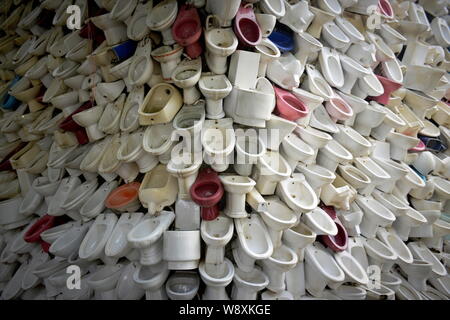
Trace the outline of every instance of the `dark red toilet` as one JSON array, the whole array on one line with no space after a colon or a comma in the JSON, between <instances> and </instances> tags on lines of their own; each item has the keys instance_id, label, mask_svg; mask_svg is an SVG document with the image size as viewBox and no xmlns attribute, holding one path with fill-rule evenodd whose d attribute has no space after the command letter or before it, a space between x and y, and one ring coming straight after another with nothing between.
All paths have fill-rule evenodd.
<instances>
[{"instance_id":1,"label":"dark red toilet","mask_svg":"<svg viewBox=\"0 0 450 320\"><path fill-rule=\"evenodd\" d=\"M218 203L221 199L224 193L224 190L221 182L218 176L217 172L210 168L205 168L200 171L198 175L196 180L190 189L190 194L193 201L201 207L201 216L203 220L213 220L218 217L220 212L219 210Z\"/></svg>"}]
</instances>

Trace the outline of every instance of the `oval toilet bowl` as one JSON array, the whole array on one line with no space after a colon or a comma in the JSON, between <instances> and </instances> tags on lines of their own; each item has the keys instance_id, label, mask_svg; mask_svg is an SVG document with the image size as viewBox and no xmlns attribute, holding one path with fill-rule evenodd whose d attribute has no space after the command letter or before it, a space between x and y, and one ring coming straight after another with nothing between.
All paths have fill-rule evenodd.
<instances>
[{"instance_id":1,"label":"oval toilet bowl","mask_svg":"<svg viewBox=\"0 0 450 320\"><path fill-rule=\"evenodd\" d=\"M185 104L194 104L200 97L200 93L196 87L201 75L201 58L197 58L192 60L188 59L183 60L176 66L171 75L172 82L178 87L183 88L183 99Z\"/></svg>"},{"instance_id":2,"label":"oval toilet bowl","mask_svg":"<svg viewBox=\"0 0 450 320\"><path fill-rule=\"evenodd\" d=\"M193 201L202 207L202 219L207 220L214 220L219 214L219 210L217 204L220 200L224 194L224 190L220 180L217 174L214 170L208 168L200 171L195 182L192 185L190 189L190 194Z\"/></svg>"},{"instance_id":3,"label":"oval toilet bowl","mask_svg":"<svg viewBox=\"0 0 450 320\"><path fill-rule=\"evenodd\" d=\"M273 251L273 245L266 227L265 225L257 215L253 214L246 218L235 219L235 227L238 237L233 245L233 256L238 267L247 273L252 270L254 266L255 260L259 260L266 259L272 255ZM252 237L247 236L252 233Z\"/></svg>"},{"instance_id":4,"label":"oval toilet bowl","mask_svg":"<svg viewBox=\"0 0 450 320\"><path fill-rule=\"evenodd\" d=\"M296 212L307 212L315 208L319 201L316 194L312 188L308 183L304 175L300 174L293 174L292 177L279 182L277 186L276 193L290 208Z\"/></svg>"},{"instance_id":5,"label":"oval toilet bowl","mask_svg":"<svg viewBox=\"0 0 450 320\"><path fill-rule=\"evenodd\" d=\"M159 164L153 169L145 174L139 190L139 198L144 207L147 207L149 214L153 215L157 212L160 212L165 206L169 206L175 202L178 189L178 185L176 179L166 171L166 165Z\"/></svg>"},{"instance_id":6,"label":"oval toilet bowl","mask_svg":"<svg viewBox=\"0 0 450 320\"><path fill-rule=\"evenodd\" d=\"M304 105L302 101L298 100L294 95L289 92L278 87L274 86L274 89L277 100L276 110L280 116L291 121L296 121L300 118L305 117L309 111L306 105Z\"/></svg>"},{"instance_id":7,"label":"oval toilet bowl","mask_svg":"<svg viewBox=\"0 0 450 320\"><path fill-rule=\"evenodd\" d=\"M77 177L70 177L62 180L57 190L48 205L47 214L54 216L60 216L65 214L65 210L62 207L69 196L81 183L81 180Z\"/></svg>"},{"instance_id":8,"label":"oval toilet bowl","mask_svg":"<svg viewBox=\"0 0 450 320\"><path fill-rule=\"evenodd\" d=\"M336 177L334 173L326 168L319 165L313 164L305 164L299 163L296 168L300 172L304 174L307 181L314 190L318 193L320 188L325 185L330 184Z\"/></svg>"},{"instance_id":9,"label":"oval toilet bowl","mask_svg":"<svg viewBox=\"0 0 450 320\"><path fill-rule=\"evenodd\" d=\"M322 74L331 86L339 88L344 85L344 76L343 69L341 65L341 61L338 53L334 50L327 47L322 47L319 55L319 59L320 69Z\"/></svg>"},{"instance_id":10,"label":"oval toilet bowl","mask_svg":"<svg viewBox=\"0 0 450 320\"><path fill-rule=\"evenodd\" d=\"M41 233L41 239L48 243L52 244L54 242L68 230L74 226L75 222L71 221L73 222L68 222L48 229Z\"/></svg>"},{"instance_id":11,"label":"oval toilet bowl","mask_svg":"<svg viewBox=\"0 0 450 320\"><path fill-rule=\"evenodd\" d=\"M223 99L230 93L232 89L232 85L228 79L225 75L203 75L200 79L198 84L200 90L202 94L206 100L206 117L209 119L218 119L222 118L226 115L223 110Z\"/></svg>"},{"instance_id":12,"label":"oval toilet bowl","mask_svg":"<svg viewBox=\"0 0 450 320\"><path fill-rule=\"evenodd\" d=\"M345 55L341 54L339 57L345 77L343 84L339 90L345 93L350 94L358 78L362 77L370 73L369 72L368 69L364 67L358 62L351 58Z\"/></svg>"},{"instance_id":13,"label":"oval toilet bowl","mask_svg":"<svg viewBox=\"0 0 450 320\"><path fill-rule=\"evenodd\" d=\"M224 172L232 161L233 152L236 140L234 130L231 130L233 120L230 118L221 118L223 119L211 120L206 120L204 123L204 129L202 133L201 140L204 151L203 157L205 162L210 165L216 172Z\"/></svg>"},{"instance_id":14,"label":"oval toilet bowl","mask_svg":"<svg viewBox=\"0 0 450 320\"><path fill-rule=\"evenodd\" d=\"M113 190L108 196L105 201L105 207L122 212L134 212L139 209L141 205L138 198L139 192L140 182L133 182L131 183L125 184Z\"/></svg>"},{"instance_id":15,"label":"oval toilet bowl","mask_svg":"<svg viewBox=\"0 0 450 320\"><path fill-rule=\"evenodd\" d=\"M171 139L174 128L172 123L165 124L159 124L150 126L145 130L143 139L142 143L143 147L146 152L159 157L160 163L164 163L169 160L163 161L161 160L171 155L170 154L171 149L174 143Z\"/></svg>"},{"instance_id":16,"label":"oval toilet bowl","mask_svg":"<svg viewBox=\"0 0 450 320\"><path fill-rule=\"evenodd\" d=\"M259 134L259 137L263 140L268 150L278 151L280 145L282 141L286 136L294 131L297 126L298 125L294 122L272 114L266 123L265 129L267 129L264 133L266 134Z\"/></svg>"},{"instance_id":17,"label":"oval toilet bowl","mask_svg":"<svg viewBox=\"0 0 450 320\"><path fill-rule=\"evenodd\" d=\"M401 282L402 282L400 278L394 275L395 274L387 273L383 272L381 275L381 284L387 287L392 290L392 291L397 292L400 286Z\"/></svg>"},{"instance_id":18,"label":"oval toilet bowl","mask_svg":"<svg viewBox=\"0 0 450 320\"><path fill-rule=\"evenodd\" d=\"M150 14L148 14L146 19L146 23L150 30L157 31L161 32L163 36L163 45L171 45L175 43L175 41L172 36L172 32L171 28L175 21L177 17L178 7L177 1L171 0L164 0L163 2L159 3L151 9Z\"/></svg>"},{"instance_id":19,"label":"oval toilet bowl","mask_svg":"<svg viewBox=\"0 0 450 320\"><path fill-rule=\"evenodd\" d=\"M144 173L151 171L158 163L158 159L153 155L149 154L143 149L143 145L144 131L139 130L129 134L125 134L121 136L121 143L119 148L117 151L117 159L129 163L136 162L139 169L139 172Z\"/></svg>"},{"instance_id":20,"label":"oval toilet bowl","mask_svg":"<svg viewBox=\"0 0 450 320\"><path fill-rule=\"evenodd\" d=\"M115 265L107 265L102 267L97 270L91 275L87 281L89 286L96 292L101 300L115 299L115 289L120 276L123 269L123 264L119 264Z\"/></svg>"},{"instance_id":21,"label":"oval toilet bowl","mask_svg":"<svg viewBox=\"0 0 450 320\"><path fill-rule=\"evenodd\" d=\"M238 40L232 29L228 28L222 28L218 25L212 26L209 23L213 16L208 16L206 23L205 37L206 51L205 56L207 64L210 70L217 74L224 74L227 70L227 57L234 53L236 49L238 44Z\"/></svg>"},{"instance_id":22,"label":"oval toilet bowl","mask_svg":"<svg viewBox=\"0 0 450 320\"><path fill-rule=\"evenodd\" d=\"M321 36L330 47L336 49L343 51L350 43L350 38L333 22L327 22L323 24Z\"/></svg>"},{"instance_id":23,"label":"oval toilet bowl","mask_svg":"<svg viewBox=\"0 0 450 320\"><path fill-rule=\"evenodd\" d=\"M151 53L151 55L156 61L160 63L163 80L167 82L172 82L171 77L172 73L180 61L183 50L183 47L177 45L172 46L163 46L153 50Z\"/></svg>"},{"instance_id":24,"label":"oval toilet bowl","mask_svg":"<svg viewBox=\"0 0 450 320\"><path fill-rule=\"evenodd\" d=\"M288 229L284 230L282 238L284 242L288 246L294 250L295 250L298 256L299 262L301 262L304 260L304 256L305 248L310 244L314 242L317 236L315 232L304 223L300 222L299 224Z\"/></svg>"},{"instance_id":25,"label":"oval toilet bowl","mask_svg":"<svg viewBox=\"0 0 450 320\"><path fill-rule=\"evenodd\" d=\"M364 216L362 221L360 225L362 234L368 238L374 238L377 230L378 225L383 227L392 223L396 219L393 213L374 199L372 198L360 196L359 195L355 198L358 205L364 212Z\"/></svg>"},{"instance_id":26,"label":"oval toilet bowl","mask_svg":"<svg viewBox=\"0 0 450 320\"><path fill-rule=\"evenodd\" d=\"M397 255L390 247L379 240L375 238L371 239L367 239L364 243L364 247L368 258L369 264L376 265L382 268L383 264L387 263L391 263L397 259Z\"/></svg>"},{"instance_id":27,"label":"oval toilet bowl","mask_svg":"<svg viewBox=\"0 0 450 320\"><path fill-rule=\"evenodd\" d=\"M447 270L441 262L424 243L420 242L411 242L407 245L410 250L414 258L428 262L432 264L432 269L431 278L438 278L443 277L447 275Z\"/></svg>"},{"instance_id":28,"label":"oval toilet bowl","mask_svg":"<svg viewBox=\"0 0 450 320\"><path fill-rule=\"evenodd\" d=\"M62 208L67 211L77 210L81 207L98 187L98 183L97 178L93 180L84 182L71 192L71 194L67 197L62 205Z\"/></svg>"},{"instance_id":29,"label":"oval toilet bowl","mask_svg":"<svg viewBox=\"0 0 450 320\"><path fill-rule=\"evenodd\" d=\"M308 144L301 139L298 135L291 133L284 138L281 144L280 153L285 159L289 164L292 170L294 171L299 161L305 163L312 163L314 159L313 158L315 153L313 148Z\"/></svg>"},{"instance_id":30,"label":"oval toilet bowl","mask_svg":"<svg viewBox=\"0 0 450 320\"><path fill-rule=\"evenodd\" d=\"M269 284L267 286L268 289L277 292L282 291L286 288L285 281L285 273L292 269L297 264L298 260L297 254L291 249L284 245L282 245L275 249L274 248L273 254L267 259L261 260L260 263L262 266L264 273L268 276L269 280Z\"/></svg>"},{"instance_id":31,"label":"oval toilet bowl","mask_svg":"<svg viewBox=\"0 0 450 320\"><path fill-rule=\"evenodd\" d=\"M255 188L263 195L267 195L274 194L276 187L278 182L288 178L292 171L285 159L276 151L268 151L259 158L257 164L252 177L256 182Z\"/></svg>"},{"instance_id":32,"label":"oval toilet bowl","mask_svg":"<svg viewBox=\"0 0 450 320\"><path fill-rule=\"evenodd\" d=\"M364 192L370 194L374 189L374 188L388 181L392 178L389 174L385 171L374 161L369 157L359 157L354 159L355 166L360 170L366 174L371 179L372 183L371 185L367 186Z\"/></svg>"},{"instance_id":33,"label":"oval toilet bowl","mask_svg":"<svg viewBox=\"0 0 450 320\"><path fill-rule=\"evenodd\" d=\"M364 99L368 96L376 97L381 95L385 92L383 86L379 80L374 73L370 73L360 78L359 78L352 90L352 94L359 97Z\"/></svg>"},{"instance_id":34,"label":"oval toilet bowl","mask_svg":"<svg viewBox=\"0 0 450 320\"><path fill-rule=\"evenodd\" d=\"M122 213L109 238L105 246L105 256L113 258L120 258L126 256L131 260L132 250L131 246L127 240L127 236L134 226L135 226L141 221L143 217L143 213L137 212L130 213Z\"/></svg>"},{"instance_id":35,"label":"oval toilet bowl","mask_svg":"<svg viewBox=\"0 0 450 320\"><path fill-rule=\"evenodd\" d=\"M161 262L152 266L140 265L139 264L133 275L133 279L141 288L145 290L146 299L151 300L163 300L167 299L163 284L167 280L169 273L166 262Z\"/></svg>"},{"instance_id":36,"label":"oval toilet bowl","mask_svg":"<svg viewBox=\"0 0 450 320\"><path fill-rule=\"evenodd\" d=\"M396 195L386 193L378 190L374 190L372 194L373 197L392 212L397 217L401 216L406 214L406 213L409 209L408 205L395 196Z\"/></svg>"},{"instance_id":37,"label":"oval toilet bowl","mask_svg":"<svg viewBox=\"0 0 450 320\"><path fill-rule=\"evenodd\" d=\"M329 248L333 251L338 252L344 251L347 247L348 241L348 234L346 229L338 218L337 218L335 210L331 207L327 206L323 206L323 210L332 218L338 230L337 234L333 236L327 235L319 235L319 239L325 246Z\"/></svg>"},{"instance_id":38,"label":"oval toilet bowl","mask_svg":"<svg viewBox=\"0 0 450 320\"><path fill-rule=\"evenodd\" d=\"M121 115L120 122L119 126L121 131L130 132L136 130L139 126L139 117L138 110L144 99L144 86L136 87L130 92L127 98Z\"/></svg>"},{"instance_id":39,"label":"oval toilet bowl","mask_svg":"<svg viewBox=\"0 0 450 320\"><path fill-rule=\"evenodd\" d=\"M249 273L245 272L238 268L236 268L233 280L233 286L231 296L233 300L245 299L246 300L256 300L258 292L264 289L268 284L269 280L266 274L257 268L255 268Z\"/></svg>"},{"instance_id":40,"label":"oval toilet bowl","mask_svg":"<svg viewBox=\"0 0 450 320\"><path fill-rule=\"evenodd\" d=\"M334 253L334 258L341 269L344 271L346 280L350 282L357 283L357 284L366 285L369 281L366 271L351 254L345 251L341 251L343 252L338 252Z\"/></svg>"},{"instance_id":41,"label":"oval toilet bowl","mask_svg":"<svg viewBox=\"0 0 450 320\"><path fill-rule=\"evenodd\" d=\"M253 46L258 45L262 38L261 30L257 22L252 6L247 5L243 6L241 5L236 14L235 21L233 29L238 39L243 46Z\"/></svg>"},{"instance_id":42,"label":"oval toilet bowl","mask_svg":"<svg viewBox=\"0 0 450 320\"><path fill-rule=\"evenodd\" d=\"M383 75L387 78L399 83L403 83L403 74L398 60L396 59L390 59L392 60L383 61L381 64L381 68Z\"/></svg>"},{"instance_id":43,"label":"oval toilet bowl","mask_svg":"<svg viewBox=\"0 0 450 320\"><path fill-rule=\"evenodd\" d=\"M140 41L137 47L135 54L129 67L127 75L130 80L130 83L135 86L139 86L143 85L149 81L152 75L153 71L153 61L150 54L152 50L151 39L147 37Z\"/></svg>"},{"instance_id":44,"label":"oval toilet bowl","mask_svg":"<svg viewBox=\"0 0 450 320\"><path fill-rule=\"evenodd\" d=\"M183 5L179 9L177 18L174 23L172 27L172 35L174 40L178 42L182 46L184 46L187 54L190 58L195 59L201 54L203 50L198 40L200 38L202 31L199 14L195 7L190 7Z\"/></svg>"},{"instance_id":45,"label":"oval toilet bowl","mask_svg":"<svg viewBox=\"0 0 450 320\"><path fill-rule=\"evenodd\" d=\"M247 216L247 213L245 209L245 195L251 191L256 184L254 180L248 177L242 177L238 175L220 175L219 177L226 193L226 205L224 209L224 213L228 216L232 218L243 218Z\"/></svg>"},{"instance_id":46,"label":"oval toilet bowl","mask_svg":"<svg viewBox=\"0 0 450 320\"><path fill-rule=\"evenodd\" d=\"M166 292L169 299L174 300L192 300L197 294L200 284L199 277L196 273L187 271L178 271L169 277L165 285Z\"/></svg>"},{"instance_id":47,"label":"oval toilet bowl","mask_svg":"<svg viewBox=\"0 0 450 320\"><path fill-rule=\"evenodd\" d=\"M182 105L182 99L180 94L176 88L169 84L160 83L153 87L146 96L143 102L139 107L139 123L142 125L150 125L170 122L181 107Z\"/></svg>"},{"instance_id":48,"label":"oval toilet bowl","mask_svg":"<svg viewBox=\"0 0 450 320\"><path fill-rule=\"evenodd\" d=\"M137 262L130 262L125 265L122 269L122 271L116 285L114 294L118 300L140 300L144 296L145 292L133 279L134 274L137 270L138 264Z\"/></svg>"},{"instance_id":49,"label":"oval toilet bowl","mask_svg":"<svg viewBox=\"0 0 450 320\"><path fill-rule=\"evenodd\" d=\"M201 236L203 240L207 246L205 258L205 263L222 263L223 261L225 250L224 252L225 247L231 239L234 232L234 225L232 219L222 215L213 220L209 221L203 220L201 223Z\"/></svg>"},{"instance_id":50,"label":"oval toilet bowl","mask_svg":"<svg viewBox=\"0 0 450 320\"><path fill-rule=\"evenodd\" d=\"M371 147L371 143L355 130L353 128L346 126L338 125L339 131L333 135L333 138L349 151L352 153L355 158L359 156L366 156L369 154Z\"/></svg>"},{"instance_id":51,"label":"oval toilet bowl","mask_svg":"<svg viewBox=\"0 0 450 320\"><path fill-rule=\"evenodd\" d=\"M325 211L320 208L316 208L302 215L302 221L318 235L318 236L323 235L327 235L336 236L339 231L335 223L331 218Z\"/></svg>"},{"instance_id":52,"label":"oval toilet bowl","mask_svg":"<svg viewBox=\"0 0 450 320\"><path fill-rule=\"evenodd\" d=\"M410 207L403 216L397 217L395 221L392 226L396 230L397 234L402 240L406 241L409 237L410 232L412 227L418 227L425 224L427 221L425 217L418 211Z\"/></svg>"},{"instance_id":53,"label":"oval toilet bowl","mask_svg":"<svg viewBox=\"0 0 450 320\"><path fill-rule=\"evenodd\" d=\"M259 77L263 77L266 75L267 65L273 60L279 58L281 54L280 51L276 45L270 40L266 38L263 38L259 44L255 46L256 51L260 54L260 60L259 64L258 75Z\"/></svg>"},{"instance_id":54,"label":"oval toilet bowl","mask_svg":"<svg viewBox=\"0 0 450 320\"><path fill-rule=\"evenodd\" d=\"M295 131L304 141L308 141L308 143L312 148L316 150L321 148L325 146L328 142L332 140L332 138L329 134L309 126L305 127L299 126L297 126L295 130Z\"/></svg>"},{"instance_id":55,"label":"oval toilet bowl","mask_svg":"<svg viewBox=\"0 0 450 320\"><path fill-rule=\"evenodd\" d=\"M203 300L229 300L228 296L224 288L233 280L235 270L233 265L229 259L225 259L224 264L224 269L222 273L218 275L212 275L208 273L206 265L204 262L200 263L199 270L200 276L203 281L206 285L205 291L202 297Z\"/></svg>"},{"instance_id":56,"label":"oval toilet bowl","mask_svg":"<svg viewBox=\"0 0 450 320\"><path fill-rule=\"evenodd\" d=\"M365 188L369 184L371 183L371 180L367 175L357 168L351 165L339 165L339 172L345 181L349 182L354 188L358 191Z\"/></svg>"},{"instance_id":57,"label":"oval toilet bowl","mask_svg":"<svg viewBox=\"0 0 450 320\"><path fill-rule=\"evenodd\" d=\"M267 200L266 201L267 209L264 209L259 212L261 216L267 227L273 246L277 247L281 246L282 242L283 231L293 226L297 222L298 218L296 213L283 203L283 202L279 197L275 196L269 196L263 199Z\"/></svg>"},{"instance_id":58,"label":"oval toilet bowl","mask_svg":"<svg viewBox=\"0 0 450 320\"><path fill-rule=\"evenodd\" d=\"M398 256L396 262L402 262L407 264L413 262L413 257L411 252L404 242L397 235L394 230L387 230L379 227L376 234L378 239L388 246L389 246L392 251ZM385 262L382 270L385 271L389 270L392 266L392 261L391 263Z\"/></svg>"},{"instance_id":59,"label":"oval toilet bowl","mask_svg":"<svg viewBox=\"0 0 450 320\"><path fill-rule=\"evenodd\" d=\"M430 275L432 271L432 264L426 261L422 260L414 259L410 264L406 264L402 262L399 263L400 267L407 274L408 282L417 290L422 291L426 291L426 280Z\"/></svg>"},{"instance_id":60,"label":"oval toilet bowl","mask_svg":"<svg viewBox=\"0 0 450 320\"><path fill-rule=\"evenodd\" d=\"M262 0L261 3L261 9L264 13L273 15L278 18L280 18L284 16L286 12L285 5L286 4L282 1L278 0Z\"/></svg>"},{"instance_id":61,"label":"oval toilet bowl","mask_svg":"<svg viewBox=\"0 0 450 320\"><path fill-rule=\"evenodd\" d=\"M319 244L313 244L305 248L305 268L306 290L312 295L316 297L320 297L323 295L323 291L327 285L333 285L333 283L339 283L345 280L345 274L333 258L333 256L325 250L323 246Z\"/></svg>"},{"instance_id":62,"label":"oval toilet bowl","mask_svg":"<svg viewBox=\"0 0 450 320\"><path fill-rule=\"evenodd\" d=\"M343 285L338 288L337 289L332 291L333 293L344 300L365 300L366 298L367 293L365 289L364 288L350 285Z\"/></svg>"},{"instance_id":63,"label":"oval toilet bowl","mask_svg":"<svg viewBox=\"0 0 450 320\"><path fill-rule=\"evenodd\" d=\"M90 227L89 230L83 239L80 245L78 254L80 258L86 260L93 261L101 257L104 253L104 249L110 235L113 230L116 223L118 219L115 214L102 214L98 215L94 222Z\"/></svg>"},{"instance_id":64,"label":"oval toilet bowl","mask_svg":"<svg viewBox=\"0 0 450 320\"><path fill-rule=\"evenodd\" d=\"M307 73L307 80L303 81L301 87L327 100L334 96L333 90L328 83L323 77L319 70L314 67L314 66L310 64L306 64L305 68Z\"/></svg>"},{"instance_id":65,"label":"oval toilet bowl","mask_svg":"<svg viewBox=\"0 0 450 320\"><path fill-rule=\"evenodd\" d=\"M355 130L359 132L362 136L369 136L371 129L379 126L383 121L386 116L386 112L384 107L377 103L372 101L367 107L366 109L357 115L355 121L354 126Z\"/></svg>"},{"instance_id":66,"label":"oval toilet bowl","mask_svg":"<svg viewBox=\"0 0 450 320\"><path fill-rule=\"evenodd\" d=\"M85 221L96 217L104 210L105 206L104 202L110 192L118 186L118 181L114 180L110 182L105 181L87 200L81 207L79 212L82 217Z\"/></svg>"},{"instance_id":67,"label":"oval toilet bowl","mask_svg":"<svg viewBox=\"0 0 450 320\"><path fill-rule=\"evenodd\" d=\"M204 124L205 118L205 103L203 100L199 100L193 105L185 106L178 112L173 121L173 128L175 129L172 135L176 137L183 137L183 144L188 151L195 153L199 152L198 148L201 142L201 132Z\"/></svg>"},{"instance_id":68,"label":"oval toilet bowl","mask_svg":"<svg viewBox=\"0 0 450 320\"><path fill-rule=\"evenodd\" d=\"M129 232L127 236L128 241L132 247L139 249L140 253L140 263L143 265L153 265L158 263L162 260L163 254L163 245L162 236L165 230L167 230L175 217L173 213L169 211L163 211L157 216L143 218L143 220L134 226Z\"/></svg>"}]
</instances>

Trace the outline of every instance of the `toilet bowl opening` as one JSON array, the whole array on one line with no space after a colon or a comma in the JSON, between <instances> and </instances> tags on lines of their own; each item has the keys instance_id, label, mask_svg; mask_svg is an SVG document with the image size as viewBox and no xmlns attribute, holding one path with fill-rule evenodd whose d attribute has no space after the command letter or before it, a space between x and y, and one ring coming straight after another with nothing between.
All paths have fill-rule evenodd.
<instances>
[{"instance_id":1,"label":"toilet bowl opening","mask_svg":"<svg viewBox=\"0 0 450 320\"><path fill-rule=\"evenodd\" d=\"M186 80L196 75L199 71L200 70L192 69L185 69L176 74L175 78L178 80L183 81L181 80Z\"/></svg>"},{"instance_id":2,"label":"toilet bowl opening","mask_svg":"<svg viewBox=\"0 0 450 320\"><path fill-rule=\"evenodd\" d=\"M329 236L332 242L336 244L336 245L340 247L344 247L347 243L347 237L344 229L340 224L336 223L336 225L338 229L338 233L334 236Z\"/></svg>"},{"instance_id":3,"label":"toilet bowl opening","mask_svg":"<svg viewBox=\"0 0 450 320\"><path fill-rule=\"evenodd\" d=\"M172 90L168 88L164 88L164 86L159 86L161 87L157 88L150 99L149 103L144 107L144 112L149 113L155 113L161 111L167 104L172 94Z\"/></svg>"},{"instance_id":4,"label":"toilet bowl opening","mask_svg":"<svg viewBox=\"0 0 450 320\"><path fill-rule=\"evenodd\" d=\"M276 56L277 54L277 52L269 46L265 44L261 44L256 46L257 50L258 50L262 52L267 55L272 56Z\"/></svg>"},{"instance_id":5,"label":"toilet bowl opening","mask_svg":"<svg viewBox=\"0 0 450 320\"><path fill-rule=\"evenodd\" d=\"M185 21L178 25L175 29L175 36L180 39L184 40L193 36L197 33L199 29L199 25L197 21L194 19L193 20L189 20Z\"/></svg>"},{"instance_id":6,"label":"toilet bowl opening","mask_svg":"<svg viewBox=\"0 0 450 320\"><path fill-rule=\"evenodd\" d=\"M252 20L248 18L241 18L239 22L239 28L243 36L248 42L253 43L257 42L259 40L260 30L258 25Z\"/></svg>"},{"instance_id":7,"label":"toilet bowl opening","mask_svg":"<svg viewBox=\"0 0 450 320\"><path fill-rule=\"evenodd\" d=\"M227 48L231 46L233 44L234 40L231 34L225 30L217 29L211 30L208 34L207 38L210 43L220 48Z\"/></svg>"},{"instance_id":8,"label":"toilet bowl opening","mask_svg":"<svg viewBox=\"0 0 450 320\"><path fill-rule=\"evenodd\" d=\"M379 8L383 14L389 17L392 17L393 15L393 11L392 7L388 1L386 0L379 0L378 5Z\"/></svg>"},{"instance_id":9,"label":"toilet bowl opening","mask_svg":"<svg viewBox=\"0 0 450 320\"><path fill-rule=\"evenodd\" d=\"M194 187L194 193L197 197L202 199L206 199L213 196L218 193L219 189L219 185L215 182L204 182L206 183L199 184L195 186Z\"/></svg>"},{"instance_id":10,"label":"toilet bowl opening","mask_svg":"<svg viewBox=\"0 0 450 320\"><path fill-rule=\"evenodd\" d=\"M290 106L300 111L307 112L307 108L306 107L301 101L296 98L289 95L285 95L287 96L282 96L282 99Z\"/></svg>"}]
</instances>

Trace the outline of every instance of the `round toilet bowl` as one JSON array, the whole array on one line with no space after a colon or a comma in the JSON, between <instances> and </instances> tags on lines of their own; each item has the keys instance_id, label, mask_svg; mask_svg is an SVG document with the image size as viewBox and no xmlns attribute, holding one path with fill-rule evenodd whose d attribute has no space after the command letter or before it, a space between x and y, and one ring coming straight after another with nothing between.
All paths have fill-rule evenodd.
<instances>
[{"instance_id":1,"label":"round toilet bowl","mask_svg":"<svg viewBox=\"0 0 450 320\"><path fill-rule=\"evenodd\" d=\"M199 287L200 283L199 278L197 274L193 272L183 271L175 272L167 281L165 285L166 292L168 297L172 300L192 300L197 294Z\"/></svg>"},{"instance_id":2,"label":"round toilet bowl","mask_svg":"<svg viewBox=\"0 0 450 320\"><path fill-rule=\"evenodd\" d=\"M256 17L251 6L246 6L240 7L236 15L235 20L233 27L234 32L239 41L245 46L252 47L256 45L261 41L262 37L261 30L256 20Z\"/></svg>"},{"instance_id":3,"label":"round toilet bowl","mask_svg":"<svg viewBox=\"0 0 450 320\"><path fill-rule=\"evenodd\" d=\"M319 208L315 208L315 209L311 211L304 214L302 218L305 224L310 228L318 235L327 235L336 236L339 230L336 224L327 213L323 210Z\"/></svg>"},{"instance_id":4,"label":"round toilet bowl","mask_svg":"<svg viewBox=\"0 0 450 320\"><path fill-rule=\"evenodd\" d=\"M339 266L344 272L346 274L346 278L352 282L357 283L362 285L366 285L369 281L366 271L358 262L352 255L345 251L334 253L334 258Z\"/></svg>"},{"instance_id":5,"label":"round toilet bowl","mask_svg":"<svg viewBox=\"0 0 450 320\"><path fill-rule=\"evenodd\" d=\"M133 212L137 210L141 205L138 199L140 183L138 182L131 182L113 190L108 196L105 201L105 206L108 208L117 210L122 212L124 211Z\"/></svg>"},{"instance_id":6,"label":"round toilet bowl","mask_svg":"<svg viewBox=\"0 0 450 320\"><path fill-rule=\"evenodd\" d=\"M277 101L276 109L282 117L291 121L296 121L300 118L305 117L309 111L307 106L301 101L294 96L294 95L287 91L274 86L274 90L276 95Z\"/></svg>"}]
</instances>

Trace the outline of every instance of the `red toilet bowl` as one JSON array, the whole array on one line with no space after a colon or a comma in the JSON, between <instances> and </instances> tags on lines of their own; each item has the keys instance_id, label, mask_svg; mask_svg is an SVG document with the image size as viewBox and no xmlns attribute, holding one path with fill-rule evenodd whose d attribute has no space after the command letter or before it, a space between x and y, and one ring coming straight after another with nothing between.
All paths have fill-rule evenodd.
<instances>
[{"instance_id":1,"label":"red toilet bowl","mask_svg":"<svg viewBox=\"0 0 450 320\"><path fill-rule=\"evenodd\" d=\"M194 7L190 7L185 4L181 6L178 15L172 27L172 35L175 41L181 46L185 47L185 51L190 58L194 59L202 54L203 49L199 41L202 31L200 19L197 9Z\"/></svg>"},{"instance_id":2,"label":"red toilet bowl","mask_svg":"<svg viewBox=\"0 0 450 320\"><path fill-rule=\"evenodd\" d=\"M206 168L201 170L198 175L196 180L190 189L190 194L193 201L201 207L201 216L203 220L213 220L218 217L220 212L219 210L218 203L221 199L224 193L224 189L218 176L217 172L210 168Z\"/></svg>"},{"instance_id":3,"label":"red toilet bowl","mask_svg":"<svg viewBox=\"0 0 450 320\"><path fill-rule=\"evenodd\" d=\"M308 115L309 110L307 106L294 95L290 92L280 88L274 86L274 90L276 95L276 111L278 115L286 119L291 121L295 121Z\"/></svg>"},{"instance_id":4,"label":"red toilet bowl","mask_svg":"<svg viewBox=\"0 0 450 320\"><path fill-rule=\"evenodd\" d=\"M52 216L48 215L44 215L33 224L24 235L24 241L32 243L39 242L44 252L48 252L50 245L46 242L42 240L40 236L42 232L64 222L64 218L60 217Z\"/></svg>"},{"instance_id":5,"label":"red toilet bowl","mask_svg":"<svg viewBox=\"0 0 450 320\"><path fill-rule=\"evenodd\" d=\"M10 152L1 160L0 165L0 171L2 171L13 170L12 166L10 162L10 158L15 154L21 150L21 149L27 145L27 143L25 142L21 142L15 149Z\"/></svg>"},{"instance_id":6,"label":"red toilet bowl","mask_svg":"<svg viewBox=\"0 0 450 320\"><path fill-rule=\"evenodd\" d=\"M137 199L139 195L139 191L140 183L138 182L130 182L132 183L125 184L115 189L110 193L105 201L105 207L112 209L116 209L121 208L126 206Z\"/></svg>"},{"instance_id":7,"label":"red toilet bowl","mask_svg":"<svg viewBox=\"0 0 450 320\"><path fill-rule=\"evenodd\" d=\"M338 232L335 236L323 235L319 235L319 241L332 250L336 252L344 251L347 247L348 241L348 234L345 228L342 224L337 217L336 213L334 208L330 206L324 206L320 206L333 220L337 226Z\"/></svg>"},{"instance_id":8,"label":"red toilet bowl","mask_svg":"<svg viewBox=\"0 0 450 320\"><path fill-rule=\"evenodd\" d=\"M77 139L79 144L87 144L89 141L89 139L86 132L84 127L82 127L76 123L73 119L73 115L88 109L92 107L92 103L93 102L89 101L87 102L81 106L71 114L59 125L59 128L63 130L73 132L75 135Z\"/></svg>"},{"instance_id":9,"label":"red toilet bowl","mask_svg":"<svg viewBox=\"0 0 450 320\"><path fill-rule=\"evenodd\" d=\"M402 87L402 84L394 81L382 76L376 75L376 76L381 83L384 89L384 93L382 95L375 97L371 97L371 99L385 105L389 103L389 101L391 93Z\"/></svg>"},{"instance_id":10,"label":"red toilet bowl","mask_svg":"<svg viewBox=\"0 0 450 320\"><path fill-rule=\"evenodd\" d=\"M387 17L389 18L393 18L394 16L393 8L392 7L388 0L379 0L378 5L378 7L381 13Z\"/></svg>"},{"instance_id":11,"label":"red toilet bowl","mask_svg":"<svg viewBox=\"0 0 450 320\"><path fill-rule=\"evenodd\" d=\"M408 150L408 151L415 152L421 152L425 150L426 149L426 145L425 144L421 139L416 146Z\"/></svg>"},{"instance_id":12,"label":"red toilet bowl","mask_svg":"<svg viewBox=\"0 0 450 320\"><path fill-rule=\"evenodd\" d=\"M261 28L258 24L251 4L246 4L245 6L241 5L235 17L234 26L233 30L237 37L241 45L245 47L251 47L259 44L262 38Z\"/></svg>"}]
</instances>

